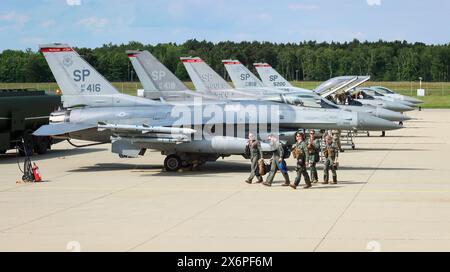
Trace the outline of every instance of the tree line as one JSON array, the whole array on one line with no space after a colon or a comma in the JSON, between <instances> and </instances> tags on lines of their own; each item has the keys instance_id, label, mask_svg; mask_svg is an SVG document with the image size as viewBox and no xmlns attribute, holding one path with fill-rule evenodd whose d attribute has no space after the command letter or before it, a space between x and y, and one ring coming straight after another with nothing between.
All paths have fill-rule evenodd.
<instances>
[{"instance_id":1,"label":"tree line","mask_svg":"<svg viewBox=\"0 0 450 272\"><path fill-rule=\"evenodd\" d=\"M182 80L189 80L188 74L179 60L180 56L199 56L221 75L227 76L221 61L225 59L237 59L254 71L253 62L266 62L270 64L289 80L323 81L335 76L348 75L370 75L374 81L416 81L421 76L425 81L446 82L450 80L450 43L445 45L428 45L421 43L409 43L405 41L388 42L384 41L372 42L361 42L357 40L343 43L320 43L312 41L297 43L245 42L233 42L229 41L216 43L205 41L187 40L182 44L169 43L153 45L145 45L139 42L131 42L119 45L107 44L97 48L75 48L83 57L110 81L118 82L129 81L137 81L137 77L124 51L133 49L148 50ZM8 83L37 82L53 82L54 78L41 53L29 49L24 51L12 50L4 50L0 55L0 82Z\"/></svg>"}]
</instances>

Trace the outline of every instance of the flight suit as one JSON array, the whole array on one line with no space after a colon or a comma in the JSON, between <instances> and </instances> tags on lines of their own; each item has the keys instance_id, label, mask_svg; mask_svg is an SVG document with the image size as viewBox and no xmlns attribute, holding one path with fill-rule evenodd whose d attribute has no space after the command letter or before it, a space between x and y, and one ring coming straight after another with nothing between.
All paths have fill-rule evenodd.
<instances>
[{"instance_id":1,"label":"flight suit","mask_svg":"<svg viewBox=\"0 0 450 272\"><path fill-rule=\"evenodd\" d=\"M271 168L268 176L266 180L265 185L271 185L278 169L278 165L280 158L283 158L284 154L283 146L279 141L275 144L277 145L273 153L271 160ZM282 173L283 176L285 180L285 184L289 186L290 181L289 180L289 175L286 173Z\"/></svg>"},{"instance_id":2,"label":"flight suit","mask_svg":"<svg viewBox=\"0 0 450 272\"><path fill-rule=\"evenodd\" d=\"M337 168L334 162L337 159L339 150L336 143L329 144L331 145L325 144L325 145L323 149L323 153L325 158L324 171L324 184L328 184L329 178L329 173L330 169L332 171L333 183L336 184L337 182L337 175L336 168Z\"/></svg>"},{"instance_id":3,"label":"flight suit","mask_svg":"<svg viewBox=\"0 0 450 272\"><path fill-rule=\"evenodd\" d=\"M294 185L296 187L300 184L301 180L301 176L303 175L307 187L311 187L311 183L310 178L307 172L306 162L307 163L309 159L309 157L307 144L308 143L304 140L299 143L294 144L292 148L293 150L296 149L298 150L298 155L296 159L297 161L296 173L297 173Z\"/></svg>"},{"instance_id":4,"label":"flight suit","mask_svg":"<svg viewBox=\"0 0 450 272\"><path fill-rule=\"evenodd\" d=\"M258 161L263 158L263 153L262 151L260 142L257 140L253 141L250 141L249 144L250 153L251 167L251 171L250 175L246 181L247 183L251 183L254 177L256 176L258 180L258 183L263 181L262 178L259 173L258 165Z\"/></svg>"},{"instance_id":5,"label":"flight suit","mask_svg":"<svg viewBox=\"0 0 450 272\"><path fill-rule=\"evenodd\" d=\"M310 177L312 181L312 182L317 183L318 181L318 175L316 165L319 160L320 162L320 159L321 141L319 139L315 139L312 144L308 143L308 153L310 168Z\"/></svg>"},{"instance_id":6,"label":"flight suit","mask_svg":"<svg viewBox=\"0 0 450 272\"><path fill-rule=\"evenodd\" d=\"M332 132L333 142L336 143L337 148L338 146L339 151L343 152L343 149L342 149L340 137L341 137L341 130L333 130Z\"/></svg>"}]
</instances>

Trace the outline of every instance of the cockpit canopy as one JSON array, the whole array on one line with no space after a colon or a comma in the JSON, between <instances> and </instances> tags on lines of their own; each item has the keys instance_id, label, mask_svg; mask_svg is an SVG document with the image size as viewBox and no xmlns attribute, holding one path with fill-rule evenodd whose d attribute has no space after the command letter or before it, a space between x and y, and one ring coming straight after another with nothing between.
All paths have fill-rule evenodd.
<instances>
[{"instance_id":1,"label":"cockpit canopy","mask_svg":"<svg viewBox=\"0 0 450 272\"><path fill-rule=\"evenodd\" d=\"M395 94L395 92L385 87L377 86L375 86L370 88L374 89L378 92L382 94Z\"/></svg>"}]
</instances>

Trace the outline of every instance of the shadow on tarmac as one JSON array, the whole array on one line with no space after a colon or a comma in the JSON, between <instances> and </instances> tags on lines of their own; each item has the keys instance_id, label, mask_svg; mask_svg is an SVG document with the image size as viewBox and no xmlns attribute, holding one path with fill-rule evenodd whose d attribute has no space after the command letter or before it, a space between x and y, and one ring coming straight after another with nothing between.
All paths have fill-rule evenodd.
<instances>
[{"instance_id":1,"label":"shadow on tarmac","mask_svg":"<svg viewBox=\"0 0 450 272\"><path fill-rule=\"evenodd\" d=\"M358 148L358 147L354 150L348 151L351 152L356 152L361 151L359 152L366 151L403 151L418 152L433 151L430 149L423 149L405 148Z\"/></svg>"},{"instance_id":2,"label":"shadow on tarmac","mask_svg":"<svg viewBox=\"0 0 450 272\"><path fill-rule=\"evenodd\" d=\"M361 170L366 171L371 170L390 171L430 171L433 169L423 168L403 168L395 167L391 168L385 167L359 167L345 166L341 166L340 165L339 170Z\"/></svg>"},{"instance_id":3,"label":"shadow on tarmac","mask_svg":"<svg viewBox=\"0 0 450 272\"><path fill-rule=\"evenodd\" d=\"M184 169L184 170L177 172L168 172L163 170L163 164L138 164L104 163L98 163L94 165L80 168L68 171L74 173L113 171L121 171L126 170L138 172L141 172L150 176L192 176L200 174L204 175L207 174L238 172L246 173L250 171L250 164L245 163L223 162L211 162L201 166L199 170L195 170L193 171ZM153 171L158 170L160 171Z\"/></svg>"},{"instance_id":4,"label":"shadow on tarmac","mask_svg":"<svg viewBox=\"0 0 450 272\"><path fill-rule=\"evenodd\" d=\"M101 163L76 169L70 170L67 172L76 173L85 173L111 171L127 171L140 172L145 176L181 177L186 176L194 176L199 175L206 176L221 173L227 174L230 173L249 173L250 169L250 164L244 162L240 163L232 162L211 162L201 166L199 170L191 170L187 169L177 172L168 172L163 170L163 164L137 164L105 163ZM391 168L385 167L363 167L341 166L340 165L339 170L355 170L368 171L372 170L389 171L427 171L432 170L425 168L403 168L395 167ZM295 166L288 166L291 178L295 175ZM341 184L363 184L366 182L342 181ZM318 171L322 171L324 166L318 165ZM281 177L280 172L276 175Z\"/></svg>"},{"instance_id":5,"label":"shadow on tarmac","mask_svg":"<svg viewBox=\"0 0 450 272\"><path fill-rule=\"evenodd\" d=\"M41 155L35 155L30 157L32 161L37 162L44 160L57 158L73 156L86 154L96 152L107 150L107 148L76 148L78 149L56 150L49 150L47 154ZM17 157L21 163L22 161L23 163L24 157L18 156L14 153L8 153L0 156L0 164L15 163Z\"/></svg>"}]
</instances>

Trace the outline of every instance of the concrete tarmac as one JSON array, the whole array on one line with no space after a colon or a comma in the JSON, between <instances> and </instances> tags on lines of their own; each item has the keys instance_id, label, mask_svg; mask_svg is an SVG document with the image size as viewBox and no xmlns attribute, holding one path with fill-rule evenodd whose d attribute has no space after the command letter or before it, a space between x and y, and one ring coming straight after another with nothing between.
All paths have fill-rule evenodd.
<instances>
[{"instance_id":1,"label":"concrete tarmac","mask_svg":"<svg viewBox=\"0 0 450 272\"><path fill-rule=\"evenodd\" d=\"M450 251L450 110L426 110L407 114L418 119L407 122L404 129L387 133L386 138L379 137L380 133L372 133L371 137L356 137L356 151L348 150L340 155L339 185L317 185L308 190L281 187L282 176L278 173L271 189L258 184L244 184L250 168L249 162L238 155L205 165L201 171L170 173L161 170L164 157L157 152L151 152L138 159L121 159L109 152L109 145L75 149L64 142L56 145L49 154L33 158L37 163L46 182L33 184L15 184L21 177L14 155L0 156L0 251L250 251ZM294 160L289 158L288 163L293 171ZM296 175L292 170L290 175L293 180ZM318 175L322 178L322 166Z\"/></svg>"}]
</instances>

